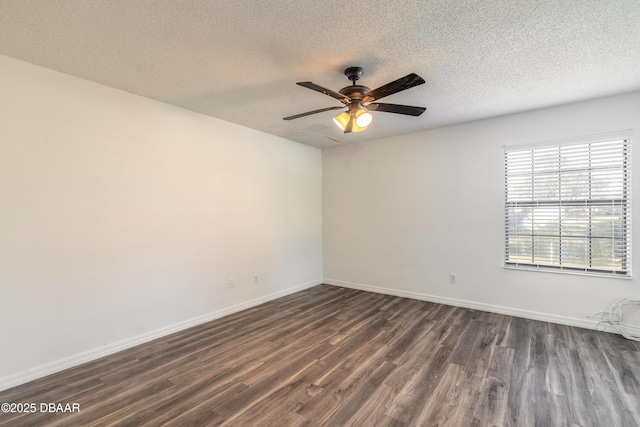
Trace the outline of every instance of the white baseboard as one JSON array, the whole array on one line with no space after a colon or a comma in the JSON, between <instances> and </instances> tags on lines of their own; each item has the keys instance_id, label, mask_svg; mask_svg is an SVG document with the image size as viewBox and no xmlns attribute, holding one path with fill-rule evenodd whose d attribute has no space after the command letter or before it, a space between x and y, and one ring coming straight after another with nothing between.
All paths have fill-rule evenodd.
<instances>
[{"instance_id":1,"label":"white baseboard","mask_svg":"<svg viewBox=\"0 0 640 427\"><path fill-rule=\"evenodd\" d=\"M396 296L426 301L448 305L473 309L541 321L595 330L598 322L593 320L561 316L547 313L537 312L507 307L450 298L395 289L373 286L362 284L331 279L325 279L324 283L330 285ZM606 327L605 331L609 332L618 333L615 329Z\"/></svg>"},{"instance_id":2,"label":"white baseboard","mask_svg":"<svg viewBox=\"0 0 640 427\"><path fill-rule=\"evenodd\" d=\"M182 330L244 310L323 283L322 279L310 282L270 294L190 319L123 340L74 355L7 376L0 378L0 391L8 389L81 364L127 349Z\"/></svg>"}]
</instances>

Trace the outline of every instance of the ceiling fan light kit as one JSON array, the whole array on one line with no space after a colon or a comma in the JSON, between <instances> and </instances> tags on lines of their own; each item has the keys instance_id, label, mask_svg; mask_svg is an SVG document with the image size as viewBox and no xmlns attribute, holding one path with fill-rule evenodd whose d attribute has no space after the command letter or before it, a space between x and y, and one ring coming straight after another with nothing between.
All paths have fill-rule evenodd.
<instances>
[{"instance_id":1,"label":"ceiling fan light kit","mask_svg":"<svg viewBox=\"0 0 640 427\"><path fill-rule=\"evenodd\" d=\"M352 125L352 132L360 132L365 130L371 122L372 118L371 114L362 108L355 112L355 121ZM351 115L349 112L344 112L333 118L334 123L343 131L345 131L348 125Z\"/></svg>"},{"instance_id":2,"label":"ceiling fan light kit","mask_svg":"<svg viewBox=\"0 0 640 427\"><path fill-rule=\"evenodd\" d=\"M355 84L363 74L363 69L359 67L348 67L344 73L353 84L343 88L336 92L310 82L297 82L298 85L314 90L339 100L344 105L325 108L283 118L286 120L290 120L322 112L347 108L347 110L332 119L336 125L345 133L360 132L365 130L372 121L372 116L368 111L374 111L416 116L420 116L427 108L394 104L378 103L373 101L419 85L425 83L421 77L413 73L373 90L366 86Z\"/></svg>"}]
</instances>

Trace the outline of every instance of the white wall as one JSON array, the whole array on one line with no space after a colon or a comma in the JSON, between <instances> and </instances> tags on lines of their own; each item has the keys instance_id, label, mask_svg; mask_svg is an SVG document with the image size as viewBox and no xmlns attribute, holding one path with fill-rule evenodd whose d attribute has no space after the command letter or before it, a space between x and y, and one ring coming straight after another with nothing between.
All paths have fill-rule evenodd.
<instances>
[{"instance_id":1,"label":"white wall","mask_svg":"<svg viewBox=\"0 0 640 427\"><path fill-rule=\"evenodd\" d=\"M640 232L635 232L633 240L635 273L633 280L550 273L507 270L503 268L504 238L504 172L503 145L508 145L630 129L634 130L633 148L637 149L640 138L640 91L617 96L507 116L366 143L341 146L323 150L323 184L324 276L327 283L395 294L570 324L593 326L585 317L608 306L621 296L640 298L638 283L640 244ZM640 224L640 173L634 173L633 223ZM634 168L640 170L640 150L633 160ZM449 284L449 273L457 274L457 285Z\"/></svg>"},{"instance_id":2,"label":"white wall","mask_svg":"<svg viewBox=\"0 0 640 427\"><path fill-rule=\"evenodd\" d=\"M130 345L322 281L321 158L320 150L29 64L0 56L0 327L0 389L31 379ZM228 289L228 278L236 278L236 289ZM253 274L259 274L260 284L253 284Z\"/></svg>"}]
</instances>

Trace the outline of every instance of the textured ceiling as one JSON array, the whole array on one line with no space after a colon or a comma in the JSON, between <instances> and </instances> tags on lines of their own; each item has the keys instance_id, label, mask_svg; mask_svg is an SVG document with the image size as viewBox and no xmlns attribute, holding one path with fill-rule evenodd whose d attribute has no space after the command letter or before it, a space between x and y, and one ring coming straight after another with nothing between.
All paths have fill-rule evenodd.
<instances>
[{"instance_id":1,"label":"textured ceiling","mask_svg":"<svg viewBox=\"0 0 640 427\"><path fill-rule=\"evenodd\" d=\"M372 139L640 89L640 0L411 0L399 2L372 0L348 3L343 0L206 1L186 0L89 1L81 0L0 0L0 54L5 55L307 144L323 147ZM356 65L366 69L361 84L374 88L412 72L422 75L427 84L384 98L383 102L423 106L429 110L418 118L378 112L368 130L358 134L343 135L332 122L333 111L284 122L281 117L340 104L332 98L294 84L308 80L336 91L350 83L342 73L345 67Z\"/></svg>"}]
</instances>

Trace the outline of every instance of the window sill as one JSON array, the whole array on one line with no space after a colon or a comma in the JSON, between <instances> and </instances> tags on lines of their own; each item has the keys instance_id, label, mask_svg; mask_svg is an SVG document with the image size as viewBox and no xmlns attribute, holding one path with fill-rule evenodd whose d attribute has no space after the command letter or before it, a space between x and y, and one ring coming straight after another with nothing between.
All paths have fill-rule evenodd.
<instances>
[{"instance_id":1,"label":"window sill","mask_svg":"<svg viewBox=\"0 0 640 427\"><path fill-rule=\"evenodd\" d=\"M563 274L585 276L592 277L611 278L616 279L631 280L632 278L631 274L621 275L623 274L614 274L591 272L557 268L558 269L552 268L539 267L527 266L522 266L504 265L503 268L507 270L514 270L529 271L549 273Z\"/></svg>"}]
</instances>

